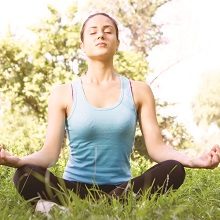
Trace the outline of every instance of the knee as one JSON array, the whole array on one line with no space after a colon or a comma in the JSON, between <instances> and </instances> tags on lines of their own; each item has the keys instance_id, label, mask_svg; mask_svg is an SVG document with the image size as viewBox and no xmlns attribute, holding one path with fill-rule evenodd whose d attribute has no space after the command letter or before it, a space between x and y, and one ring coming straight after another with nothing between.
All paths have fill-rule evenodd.
<instances>
[{"instance_id":1,"label":"knee","mask_svg":"<svg viewBox=\"0 0 220 220\"><path fill-rule=\"evenodd\" d=\"M39 174L41 170L42 173L43 168L33 165L25 165L21 167L16 170L14 175L13 177L13 181L16 187L17 186L21 184L19 183L26 181L26 179L28 179L31 175L32 177L33 172L38 172Z\"/></svg>"},{"instance_id":2,"label":"knee","mask_svg":"<svg viewBox=\"0 0 220 220\"><path fill-rule=\"evenodd\" d=\"M184 167L179 161L173 160L168 160L164 162L168 163L166 164L170 171L169 172L169 176L173 176L174 178L178 178L179 185L180 183L181 185L184 181L185 177L185 174L186 176Z\"/></svg>"},{"instance_id":3,"label":"knee","mask_svg":"<svg viewBox=\"0 0 220 220\"><path fill-rule=\"evenodd\" d=\"M23 166L18 168L15 172L13 179L13 181L15 184L20 180L22 176L26 176L28 174L28 170L31 170L31 167L29 165L25 165Z\"/></svg>"}]
</instances>

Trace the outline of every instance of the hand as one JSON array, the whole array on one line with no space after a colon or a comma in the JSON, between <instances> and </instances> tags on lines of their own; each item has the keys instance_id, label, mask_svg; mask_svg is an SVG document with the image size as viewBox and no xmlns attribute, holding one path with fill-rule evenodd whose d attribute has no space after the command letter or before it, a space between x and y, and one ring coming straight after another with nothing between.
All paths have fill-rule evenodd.
<instances>
[{"instance_id":1,"label":"hand","mask_svg":"<svg viewBox=\"0 0 220 220\"><path fill-rule=\"evenodd\" d=\"M202 168L213 169L217 167L219 165L220 161L220 146L218 145L214 145L211 150L207 153L202 154L201 156L192 160L192 167L197 168Z\"/></svg>"},{"instance_id":2,"label":"hand","mask_svg":"<svg viewBox=\"0 0 220 220\"><path fill-rule=\"evenodd\" d=\"M2 148L0 146L0 165L3 165L11 167L18 167L19 165L20 158L19 158L16 156L14 156L9 153Z\"/></svg>"}]
</instances>

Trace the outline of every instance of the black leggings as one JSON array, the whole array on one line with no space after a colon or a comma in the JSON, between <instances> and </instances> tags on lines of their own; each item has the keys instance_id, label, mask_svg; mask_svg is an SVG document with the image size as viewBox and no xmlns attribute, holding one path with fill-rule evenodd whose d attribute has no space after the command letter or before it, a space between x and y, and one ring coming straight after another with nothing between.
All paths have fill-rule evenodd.
<instances>
[{"instance_id":1,"label":"black leggings","mask_svg":"<svg viewBox=\"0 0 220 220\"><path fill-rule=\"evenodd\" d=\"M178 189L182 184L184 180L185 176L185 171L183 165L177 161L173 160L167 160L156 165L152 167L145 172L141 175L134 178L129 181L119 185L101 185L95 186L91 184L82 183L71 181L65 180L54 175L47 169L32 165L26 165L17 169L14 176L14 182L15 186L19 193L24 199L29 200L34 203L40 199L50 200L59 204L62 204L66 201L62 199L64 199L67 192L67 190L71 190L81 198L84 198L90 195L95 199L99 199L101 195L105 195L120 198L132 189L134 193L139 197L145 190L149 190L150 195L157 193L162 194L166 192L170 189Z\"/></svg>"}]
</instances>

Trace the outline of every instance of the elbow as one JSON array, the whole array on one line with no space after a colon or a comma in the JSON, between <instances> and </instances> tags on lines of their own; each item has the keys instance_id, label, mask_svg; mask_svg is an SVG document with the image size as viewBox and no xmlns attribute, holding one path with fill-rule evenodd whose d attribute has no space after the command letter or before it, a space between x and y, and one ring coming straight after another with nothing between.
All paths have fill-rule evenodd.
<instances>
[{"instance_id":1,"label":"elbow","mask_svg":"<svg viewBox=\"0 0 220 220\"><path fill-rule=\"evenodd\" d=\"M149 147L148 150L148 154L150 158L154 161L158 163L159 162L160 162L164 160L164 156L165 152L164 152L166 149L165 150L164 145L157 145L153 147Z\"/></svg>"},{"instance_id":2,"label":"elbow","mask_svg":"<svg viewBox=\"0 0 220 220\"><path fill-rule=\"evenodd\" d=\"M59 160L57 159L50 161L50 163L48 163L47 168L53 167L57 162Z\"/></svg>"},{"instance_id":3,"label":"elbow","mask_svg":"<svg viewBox=\"0 0 220 220\"><path fill-rule=\"evenodd\" d=\"M43 159L41 165L46 168L49 168L53 166L57 163L59 155L58 153L48 151L44 149L43 148L40 152L41 155L44 160Z\"/></svg>"}]
</instances>

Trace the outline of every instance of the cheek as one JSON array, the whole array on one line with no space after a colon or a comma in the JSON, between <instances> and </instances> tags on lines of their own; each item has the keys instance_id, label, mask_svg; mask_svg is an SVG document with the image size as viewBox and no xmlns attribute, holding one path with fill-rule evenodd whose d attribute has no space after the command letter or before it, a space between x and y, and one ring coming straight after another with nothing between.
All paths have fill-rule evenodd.
<instances>
[{"instance_id":1,"label":"cheek","mask_svg":"<svg viewBox=\"0 0 220 220\"><path fill-rule=\"evenodd\" d=\"M85 33L84 36L84 43L94 41L95 37L94 35L91 35L87 33Z\"/></svg>"},{"instance_id":2,"label":"cheek","mask_svg":"<svg viewBox=\"0 0 220 220\"><path fill-rule=\"evenodd\" d=\"M93 41L88 39L85 40L84 38L84 41L82 45L82 49L85 51L90 50L93 48Z\"/></svg>"},{"instance_id":3,"label":"cheek","mask_svg":"<svg viewBox=\"0 0 220 220\"><path fill-rule=\"evenodd\" d=\"M114 42L114 44L112 45L117 52L117 50L119 45L118 42Z\"/></svg>"}]
</instances>

